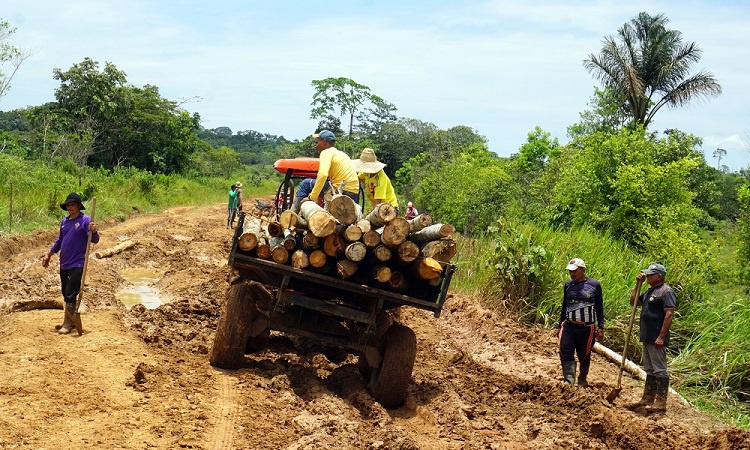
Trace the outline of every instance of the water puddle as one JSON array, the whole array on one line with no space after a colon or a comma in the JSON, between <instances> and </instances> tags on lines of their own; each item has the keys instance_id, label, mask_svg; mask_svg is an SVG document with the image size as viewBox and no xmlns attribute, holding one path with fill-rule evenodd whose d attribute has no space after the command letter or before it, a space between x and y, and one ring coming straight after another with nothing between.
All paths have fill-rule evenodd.
<instances>
[{"instance_id":1,"label":"water puddle","mask_svg":"<svg viewBox=\"0 0 750 450\"><path fill-rule=\"evenodd\" d=\"M126 281L134 285L117 293L116 298L122 302L128 309L138 304L142 304L148 309L154 309L160 306L164 303L157 292L150 285L159 280L161 275L158 271L152 269L138 268L123 269L122 275Z\"/></svg>"}]
</instances>

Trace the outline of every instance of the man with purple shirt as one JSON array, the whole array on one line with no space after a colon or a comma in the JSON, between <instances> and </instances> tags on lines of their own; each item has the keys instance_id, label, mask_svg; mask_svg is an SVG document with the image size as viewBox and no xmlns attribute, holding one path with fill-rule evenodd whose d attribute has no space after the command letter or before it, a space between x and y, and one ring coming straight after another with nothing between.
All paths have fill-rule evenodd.
<instances>
[{"instance_id":1,"label":"man with purple shirt","mask_svg":"<svg viewBox=\"0 0 750 450\"><path fill-rule=\"evenodd\" d=\"M69 334L73 326L76 302L81 286L82 274L86 256L86 248L89 232L91 232L91 243L97 243L100 237L98 233L96 224L91 221L91 217L81 212L85 208L79 195L74 192L69 194L64 202L59 205L62 209L67 211L69 215L62 220L58 237L51 248L44 256L42 260L42 266L46 268L49 264L52 255L60 252L60 274L62 289L65 305L65 314L63 324L57 327L59 334Z\"/></svg>"}]
</instances>

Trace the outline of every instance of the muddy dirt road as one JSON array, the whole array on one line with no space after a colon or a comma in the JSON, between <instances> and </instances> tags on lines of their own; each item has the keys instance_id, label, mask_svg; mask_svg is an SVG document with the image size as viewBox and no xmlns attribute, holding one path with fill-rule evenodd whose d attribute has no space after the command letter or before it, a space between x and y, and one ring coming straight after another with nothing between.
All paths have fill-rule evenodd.
<instances>
[{"instance_id":1,"label":"muddy dirt road","mask_svg":"<svg viewBox=\"0 0 750 450\"><path fill-rule=\"evenodd\" d=\"M226 264L232 233L224 227L224 204L209 207L172 209L161 214L135 217L123 222L99 221L102 239L93 249L104 250L130 238L136 246L106 259L90 259L82 319L85 334L57 335L53 327L62 320L62 309L50 309L60 302L57 258L44 270L39 259L56 237L56 230L0 241L0 372L0 449L431 449L750 449L750 434L716 422L671 398L667 415L644 418L621 407L640 396L640 383L625 376L617 405L609 405L604 398L616 384L617 367L595 355L588 389L562 385L553 332L526 328L483 308L470 296L451 294L440 319L417 309L402 311L402 320L417 332L418 354L406 404L397 410L384 410L368 393L356 366L356 358L335 348L325 347L291 336L272 334L270 348L248 357L242 370L222 371L209 366L207 358L231 273ZM143 287L164 304L154 309L123 305L123 291L140 292ZM135 281L127 275L135 270L152 275Z\"/></svg>"}]
</instances>

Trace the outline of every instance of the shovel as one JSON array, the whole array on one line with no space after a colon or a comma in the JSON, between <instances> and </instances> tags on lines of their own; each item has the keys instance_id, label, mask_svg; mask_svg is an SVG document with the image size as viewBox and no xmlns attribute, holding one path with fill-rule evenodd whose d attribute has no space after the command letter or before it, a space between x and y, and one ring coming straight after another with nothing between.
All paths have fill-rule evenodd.
<instances>
[{"instance_id":1,"label":"shovel","mask_svg":"<svg viewBox=\"0 0 750 450\"><path fill-rule=\"evenodd\" d=\"M638 302L637 298L640 292L636 292L636 299L633 304L627 330L623 353L618 375L617 386L607 395L606 399L611 405L619 395L622 389L621 384L622 376L627 354L637 306Z\"/></svg>"},{"instance_id":2,"label":"shovel","mask_svg":"<svg viewBox=\"0 0 750 450\"><path fill-rule=\"evenodd\" d=\"M87 237L87 242L86 246L84 264L81 277L81 285L75 307L74 322L77 332L79 336L83 334L83 330L81 318L79 311L78 311L82 300L87 269L92 236L90 230ZM90 216L91 218L91 222L94 222L94 218L96 203L96 197L92 198L91 212Z\"/></svg>"}]
</instances>

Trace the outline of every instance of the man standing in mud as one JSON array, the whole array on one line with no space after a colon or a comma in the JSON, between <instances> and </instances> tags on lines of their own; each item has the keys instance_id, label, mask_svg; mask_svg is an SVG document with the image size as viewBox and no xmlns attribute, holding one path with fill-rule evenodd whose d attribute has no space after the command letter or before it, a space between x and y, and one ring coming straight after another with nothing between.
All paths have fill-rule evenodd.
<instances>
[{"instance_id":1,"label":"man standing in mud","mask_svg":"<svg viewBox=\"0 0 750 450\"><path fill-rule=\"evenodd\" d=\"M569 272L570 279L564 284L564 293L558 331L559 348L563 374L565 384L573 385L575 381L576 368L575 353L578 357L579 365L578 386L588 387L587 376L590 368L591 352L596 339L602 340L604 331L603 297L601 285L598 281L586 276L586 264L581 258L575 258L570 260L566 268Z\"/></svg>"},{"instance_id":2,"label":"man standing in mud","mask_svg":"<svg viewBox=\"0 0 750 450\"><path fill-rule=\"evenodd\" d=\"M76 310L76 302L81 286L83 268L85 263L88 235L91 231L91 243L98 243L100 238L96 224L91 221L91 217L81 212L85 208L79 195L73 191L59 206L69 214L61 222L58 236L51 249L42 257L42 266L47 268L53 254L60 252L60 275L64 304L64 320L62 325L56 327L60 334L68 334L73 327L74 317Z\"/></svg>"},{"instance_id":3,"label":"man standing in mud","mask_svg":"<svg viewBox=\"0 0 750 450\"><path fill-rule=\"evenodd\" d=\"M628 406L629 409L647 413L665 412L667 397L669 389L669 375L667 369L667 362L666 349L669 343L669 333L676 305L676 297L672 288L664 282L666 274L666 268L661 264L656 263L650 265L636 276L636 285L631 294L630 301L632 306L635 302L642 307L640 318L640 341L643 345L642 357L644 369L647 374L643 394L641 400ZM651 287L642 295L639 294L644 279Z\"/></svg>"}]
</instances>

